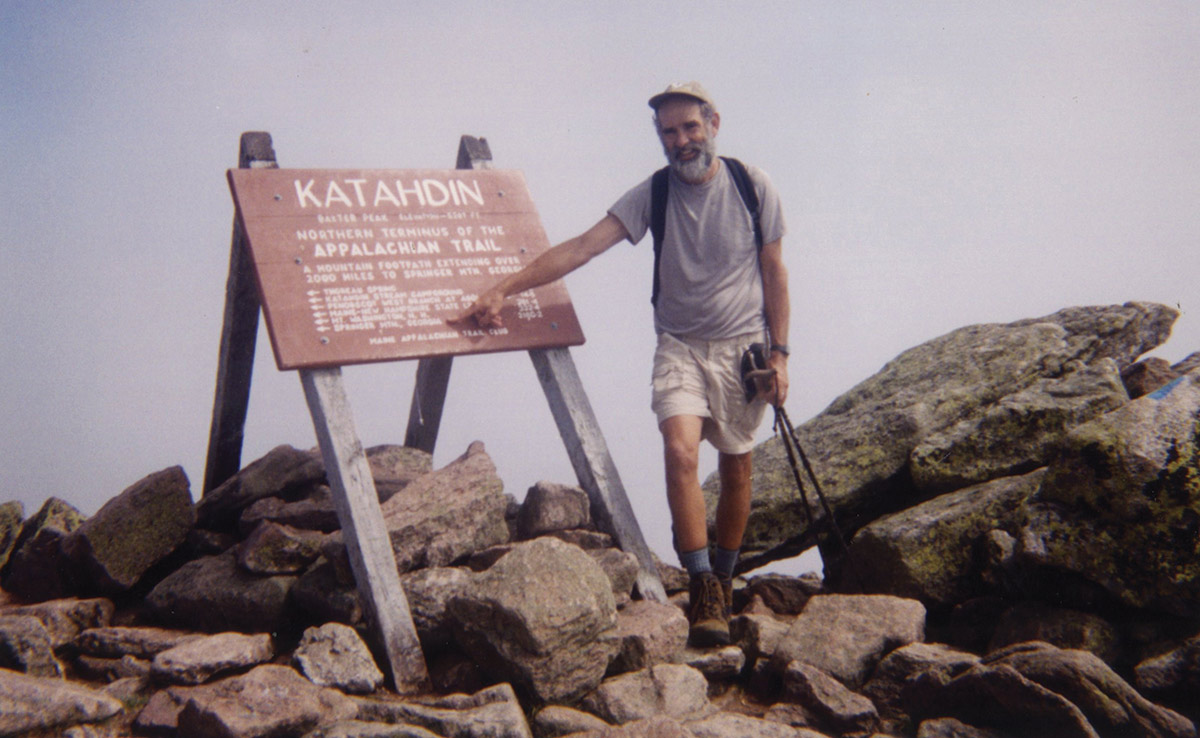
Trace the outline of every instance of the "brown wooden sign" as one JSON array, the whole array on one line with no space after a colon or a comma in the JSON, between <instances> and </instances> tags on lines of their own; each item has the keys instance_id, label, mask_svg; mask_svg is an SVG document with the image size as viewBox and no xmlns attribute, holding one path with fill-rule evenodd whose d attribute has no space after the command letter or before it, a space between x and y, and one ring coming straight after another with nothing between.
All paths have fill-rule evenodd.
<instances>
[{"instance_id":1,"label":"brown wooden sign","mask_svg":"<svg viewBox=\"0 0 1200 738\"><path fill-rule=\"evenodd\" d=\"M520 171L510 170L326 170L234 169L227 175L250 248L276 361L281 370L428 357L579 345L585 340L562 281L514 296L502 310L503 328L483 329L472 323L448 323L471 304L479 292L522 267L550 247Z\"/></svg>"}]
</instances>

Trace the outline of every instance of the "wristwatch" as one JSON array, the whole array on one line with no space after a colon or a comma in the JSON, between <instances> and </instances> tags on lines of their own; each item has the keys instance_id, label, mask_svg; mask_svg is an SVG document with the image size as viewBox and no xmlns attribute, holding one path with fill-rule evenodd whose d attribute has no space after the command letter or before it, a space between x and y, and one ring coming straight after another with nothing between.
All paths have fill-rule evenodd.
<instances>
[{"instance_id":1,"label":"wristwatch","mask_svg":"<svg viewBox=\"0 0 1200 738\"><path fill-rule=\"evenodd\" d=\"M785 356L790 356L790 350L787 344L773 344L769 347L771 352L778 352Z\"/></svg>"}]
</instances>

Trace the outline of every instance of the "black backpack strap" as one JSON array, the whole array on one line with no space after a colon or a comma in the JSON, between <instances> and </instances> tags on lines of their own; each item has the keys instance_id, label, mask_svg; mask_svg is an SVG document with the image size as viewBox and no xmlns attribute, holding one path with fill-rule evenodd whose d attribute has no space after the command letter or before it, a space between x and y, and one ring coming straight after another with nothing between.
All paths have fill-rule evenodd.
<instances>
[{"instance_id":1,"label":"black backpack strap","mask_svg":"<svg viewBox=\"0 0 1200 738\"><path fill-rule=\"evenodd\" d=\"M727 165L740 195L752 218L756 247L761 250L764 245L760 214L760 204L755 189L744 164L737 159L730 157L721 157L722 161Z\"/></svg>"},{"instance_id":2,"label":"black backpack strap","mask_svg":"<svg viewBox=\"0 0 1200 738\"><path fill-rule=\"evenodd\" d=\"M654 265L651 303L656 305L659 292L659 265L665 229L666 208L668 193L669 169L665 167L654 173L651 180L651 207L650 228L653 239L654 259Z\"/></svg>"}]
</instances>

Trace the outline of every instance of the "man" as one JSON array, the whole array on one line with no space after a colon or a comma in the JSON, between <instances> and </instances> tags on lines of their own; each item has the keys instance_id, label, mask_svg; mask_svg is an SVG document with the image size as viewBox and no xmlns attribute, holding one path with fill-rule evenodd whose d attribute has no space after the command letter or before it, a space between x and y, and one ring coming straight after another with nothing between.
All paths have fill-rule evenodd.
<instances>
[{"instance_id":1,"label":"man","mask_svg":"<svg viewBox=\"0 0 1200 738\"><path fill-rule=\"evenodd\" d=\"M728 643L731 582L750 509L751 487L751 449L767 403L782 405L787 395L789 299L781 240L786 230L776 191L760 169L746 167L760 205L761 247L756 238L753 218L735 183L731 167L714 153L720 118L708 93L696 82L670 86L649 101L670 169L661 255L656 266L655 327L659 338L654 361L652 404L663 437L667 492L677 551L690 576L689 641L701 647ZM624 239L636 244L651 226L651 178L621 196L602 220L580 235L556 246L485 292L457 320L474 317L483 327L498 326L503 299L562 277ZM703 438L719 450L720 494L716 512L716 556L710 560L705 506L698 475L699 444ZM746 401L739 371L743 351L756 341L769 343L768 367L775 373L753 402Z\"/></svg>"}]
</instances>

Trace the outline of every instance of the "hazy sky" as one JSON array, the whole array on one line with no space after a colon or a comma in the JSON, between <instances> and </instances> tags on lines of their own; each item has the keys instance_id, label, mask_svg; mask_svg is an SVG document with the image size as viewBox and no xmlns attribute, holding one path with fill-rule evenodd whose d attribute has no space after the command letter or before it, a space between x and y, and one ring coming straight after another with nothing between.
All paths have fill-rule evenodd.
<instances>
[{"instance_id":1,"label":"hazy sky","mask_svg":"<svg viewBox=\"0 0 1200 738\"><path fill-rule=\"evenodd\" d=\"M90 512L146 474L181 463L199 496L211 413L233 208L223 171L236 164L239 135L251 129L271 132L281 166L303 168L451 168L461 134L487 137L498 168L522 169L551 241L563 240L596 222L617 197L662 164L645 100L670 82L698 78L715 96L722 114L719 149L767 169L781 192L791 230L784 243L792 290L791 417L800 423L910 346L965 325L1037 317L1067 306L1151 300L1181 308L1173 339L1156 353L1174 362L1200 348L1196 277L1200 270L1200 5L1194 2L371 2L57 2L0 0L0 198L3 352L2 500L20 499L30 515L51 495ZM659 438L649 408L650 244L636 246L620 245L566 280L589 342L572 353L650 546L671 562ZM537 480L575 481L527 355L517 353L456 359L435 465L447 464L476 439L484 441L510 493L519 497ZM260 335L243 459L250 462L277 444L313 447L315 436L297 375L277 371L264 330ZM403 442L415 362L345 368L348 392L363 445Z\"/></svg>"}]
</instances>

